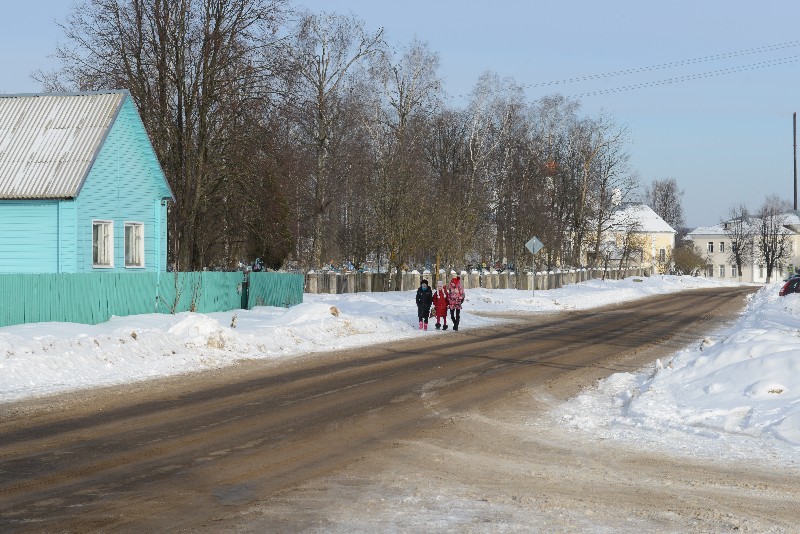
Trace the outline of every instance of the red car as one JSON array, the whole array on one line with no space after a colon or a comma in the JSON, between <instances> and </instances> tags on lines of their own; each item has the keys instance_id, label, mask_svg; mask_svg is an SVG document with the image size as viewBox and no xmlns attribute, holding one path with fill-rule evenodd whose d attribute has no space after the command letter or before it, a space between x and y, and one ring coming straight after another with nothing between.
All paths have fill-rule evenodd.
<instances>
[{"instance_id":1,"label":"red car","mask_svg":"<svg viewBox=\"0 0 800 534\"><path fill-rule=\"evenodd\" d=\"M800 293L800 276L793 276L787 280L779 292L779 296L785 296L791 293Z\"/></svg>"}]
</instances>

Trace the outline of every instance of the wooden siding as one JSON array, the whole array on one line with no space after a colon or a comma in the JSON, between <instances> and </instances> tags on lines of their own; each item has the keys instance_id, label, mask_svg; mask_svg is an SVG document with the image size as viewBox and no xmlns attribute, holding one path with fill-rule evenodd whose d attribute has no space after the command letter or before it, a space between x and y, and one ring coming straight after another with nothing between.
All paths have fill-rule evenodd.
<instances>
[{"instance_id":1,"label":"wooden siding","mask_svg":"<svg viewBox=\"0 0 800 534\"><path fill-rule=\"evenodd\" d=\"M37 273L57 271L59 254L58 245L58 203L54 201L36 201L0 200L0 273Z\"/></svg>"},{"instance_id":2,"label":"wooden siding","mask_svg":"<svg viewBox=\"0 0 800 534\"><path fill-rule=\"evenodd\" d=\"M72 200L63 200L58 203L58 224L59 230L58 253L59 263L57 272L62 273L72 273L76 272L77 264L77 249L76 245L77 237L77 218L76 203Z\"/></svg>"},{"instance_id":3,"label":"wooden siding","mask_svg":"<svg viewBox=\"0 0 800 534\"><path fill-rule=\"evenodd\" d=\"M76 200L78 229L76 263L76 272L164 271L166 264L166 223L160 217L165 217L166 209L153 209L154 203L161 207L161 199L169 194L164 192L164 184L158 163L135 107L128 96L125 101ZM97 269L92 266L92 220L109 220L114 222L114 267ZM126 268L124 264L124 226L127 221L144 224L145 243L145 268Z\"/></svg>"}]
</instances>

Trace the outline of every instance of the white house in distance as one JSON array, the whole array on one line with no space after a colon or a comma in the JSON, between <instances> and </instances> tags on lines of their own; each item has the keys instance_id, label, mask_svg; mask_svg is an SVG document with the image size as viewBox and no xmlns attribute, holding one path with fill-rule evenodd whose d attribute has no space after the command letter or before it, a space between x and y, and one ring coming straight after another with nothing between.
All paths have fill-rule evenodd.
<instances>
[{"instance_id":1,"label":"white house in distance","mask_svg":"<svg viewBox=\"0 0 800 534\"><path fill-rule=\"evenodd\" d=\"M636 257L630 258L643 267L654 267L659 270L663 270L674 248L676 231L646 204L632 203L626 203L619 206L612 216L604 236L604 242L616 249L611 258L616 260L620 259L626 246L625 241L634 238L636 243L627 245L636 251Z\"/></svg>"},{"instance_id":2,"label":"white house in distance","mask_svg":"<svg viewBox=\"0 0 800 534\"><path fill-rule=\"evenodd\" d=\"M742 265L742 273L737 272L737 267L730 259L731 241L726 230L732 222L727 221L712 226L696 228L688 234L697 249L706 256L707 262L705 276L721 278L738 279L744 282L766 283L766 267L758 256L757 247L757 236L753 237L754 252L752 260L746 265ZM777 266L773 272L771 281L780 280L800 264L800 219L796 212L786 213L784 227L787 233L788 241L788 259ZM751 225L758 227L758 219L752 218Z\"/></svg>"}]
</instances>

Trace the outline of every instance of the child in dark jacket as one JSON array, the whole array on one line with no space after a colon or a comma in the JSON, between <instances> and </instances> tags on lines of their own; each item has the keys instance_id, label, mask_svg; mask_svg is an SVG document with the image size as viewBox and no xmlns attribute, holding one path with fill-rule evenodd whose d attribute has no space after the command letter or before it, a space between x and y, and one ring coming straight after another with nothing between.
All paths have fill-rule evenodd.
<instances>
[{"instance_id":1,"label":"child in dark jacket","mask_svg":"<svg viewBox=\"0 0 800 534\"><path fill-rule=\"evenodd\" d=\"M448 297L448 291L444 288L443 281L437 281L437 288L433 295L433 303L435 310L436 318L436 322L435 326L437 330L441 328L446 331L448 327L447 322L447 313L449 300Z\"/></svg>"},{"instance_id":2,"label":"child in dark jacket","mask_svg":"<svg viewBox=\"0 0 800 534\"><path fill-rule=\"evenodd\" d=\"M433 294L426 279L423 279L416 293L416 303L418 308L419 328L422 329L427 330Z\"/></svg>"}]
</instances>

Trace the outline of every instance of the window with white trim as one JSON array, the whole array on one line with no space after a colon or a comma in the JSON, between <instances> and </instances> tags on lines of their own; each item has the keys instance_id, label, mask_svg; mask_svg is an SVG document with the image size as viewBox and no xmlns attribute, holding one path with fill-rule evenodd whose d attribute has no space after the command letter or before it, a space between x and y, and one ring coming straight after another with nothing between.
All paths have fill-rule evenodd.
<instances>
[{"instance_id":1,"label":"window with white trim","mask_svg":"<svg viewBox=\"0 0 800 534\"><path fill-rule=\"evenodd\" d=\"M659 251L659 260L662 264L663 263L666 261L666 251L664 248L660 248Z\"/></svg>"},{"instance_id":2,"label":"window with white trim","mask_svg":"<svg viewBox=\"0 0 800 534\"><path fill-rule=\"evenodd\" d=\"M719 277L724 278L725 276L725 264L720 264L719 267Z\"/></svg>"},{"instance_id":3,"label":"window with white trim","mask_svg":"<svg viewBox=\"0 0 800 534\"><path fill-rule=\"evenodd\" d=\"M732 265L731 268L731 275L732 277L736 277L738 276L737 271L737 267L736 265Z\"/></svg>"},{"instance_id":4,"label":"window with white trim","mask_svg":"<svg viewBox=\"0 0 800 534\"><path fill-rule=\"evenodd\" d=\"M104 268L112 268L114 255L113 250L113 221L108 221L96 220L92 222L92 263L93 267Z\"/></svg>"},{"instance_id":5,"label":"window with white trim","mask_svg":"<svg viewBox=\"0 0 800 534\"><path fill-rule=\"evenodd\" d=\"M713 253L714 251L714 243L712 242L708 242L707 245L707 250L709 253Z\"/></svg>"},{"instance_id":6,"label":"window with white trim","mask_svg":"<svg viewBox=\"0 0 800 534\"><path fill-rule=\"evenodd\" d=\"M144 267L144 230L143 223L126 222L124 229L124 247L125 267Z\"/></svg>"},{"instance_id":7,"label":"window with white trim","mask_svg":"<svg viewBox=\"0 0 800 534\"><path fill-rule=\"evenodd\" d=\"M725 242L721 242L723 241L719 242L719 251L720 253L724 253L725 251Z\"/></svg>"}]
</instances>

